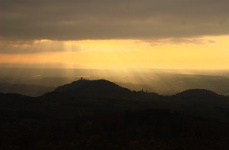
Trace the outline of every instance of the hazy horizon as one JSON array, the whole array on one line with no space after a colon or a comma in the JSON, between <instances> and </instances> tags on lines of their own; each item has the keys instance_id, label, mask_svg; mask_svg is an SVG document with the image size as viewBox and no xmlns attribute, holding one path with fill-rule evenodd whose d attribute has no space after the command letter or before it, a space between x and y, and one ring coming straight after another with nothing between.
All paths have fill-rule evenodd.
<instances>
[{"instance_id":1,"label":"hazy horizon","mask_svg":"<svg viewBox=\"0 0 229 150\"><path fill-rule=\"evenodd\" d=\"M0 81L2 85L0 87L0 91L10 92L14 92L18 90L22 90L22 86L15 87L15 85L29 85L42 86L32 89L26 86L25 90L29 91L38 89L44 93L49 92L53 90L57 87L78 80L82 77L89 80L105 79L127 88L138 91L143 89L144 91L151 92L155 92L162 95L171 95L189 89L206 89L211 90L219 94L225 95L229 95L229 87L227 86L229 83L229 70L225 71L201 70L174 70L152 69L121 69L123 70L118 69L114 70L110 69L71 69L49 68L1 68Z\"/></svg>"}]
</instances>

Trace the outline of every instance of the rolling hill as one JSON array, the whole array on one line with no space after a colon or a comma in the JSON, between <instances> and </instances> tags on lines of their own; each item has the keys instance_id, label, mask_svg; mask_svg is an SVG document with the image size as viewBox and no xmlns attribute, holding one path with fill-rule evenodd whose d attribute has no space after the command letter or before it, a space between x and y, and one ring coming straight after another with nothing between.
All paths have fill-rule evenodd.
<instances>
[{"instance_id":1,"label":"rolling hill","mask_svg":"<svg viewBox=\"0 0 229 150\"><path fill-rule=\"evenodd\" d=\"M182 92L172 96L161 96L154 93L150 93L142 91L131 91L107 80L80 80L58 87L53 91L38 97L31 97L18 94L12 94L0 93L0 137L1 141L0 146L1 149L61 149L122 149L170 149L174 150L179 148L186 149L209 149L214 146L217 149L224 149L229 147L229 131L228 127L229 123L229 98L204 89L193 89Z\"/></svg>"}]
</instances>

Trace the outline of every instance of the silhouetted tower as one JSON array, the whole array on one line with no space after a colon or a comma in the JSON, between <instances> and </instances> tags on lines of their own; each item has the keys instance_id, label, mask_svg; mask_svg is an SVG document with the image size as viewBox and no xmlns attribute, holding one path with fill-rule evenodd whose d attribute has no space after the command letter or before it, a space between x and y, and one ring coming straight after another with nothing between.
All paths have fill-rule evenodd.
<instances>
[{"instance_id":1,"label":"silhouetted tower","mask_svg":"<svg viewBox=\"0 0 229 150\"><path fill-rule=\"evenodd\" d=\"M81 82L83 79L83 77L81 77Z\"/></svg>"}]
</instances>

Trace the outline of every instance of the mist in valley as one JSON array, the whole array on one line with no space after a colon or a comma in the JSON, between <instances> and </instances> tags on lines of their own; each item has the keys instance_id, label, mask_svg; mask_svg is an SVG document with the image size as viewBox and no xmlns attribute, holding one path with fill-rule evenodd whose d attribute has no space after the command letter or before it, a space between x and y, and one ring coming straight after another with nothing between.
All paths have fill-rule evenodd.
<instances>
[{"instance_id":1,"label":"mist in valley","mask_svg":"<svg viewBox=\"0 0 229 150\"><path fill-rule=\"evenodd\" d=\"M165 70L143 69L127 69L123 70L101 69L66 69L44 68L1 68L0 81L0 92L5 93L17 93L26 95L31 96L39 96L45 93L52 91L57 87L80 79L81 77L88 80L105 79L113 82L123 87L133 90L138 91L142 90L146 92L153 92L157 93L161 95L172 95L188 89L207 89L223 95L229 95L229 71L223 70L219 71L207 70Z\"/></svg>"}]
</instances>

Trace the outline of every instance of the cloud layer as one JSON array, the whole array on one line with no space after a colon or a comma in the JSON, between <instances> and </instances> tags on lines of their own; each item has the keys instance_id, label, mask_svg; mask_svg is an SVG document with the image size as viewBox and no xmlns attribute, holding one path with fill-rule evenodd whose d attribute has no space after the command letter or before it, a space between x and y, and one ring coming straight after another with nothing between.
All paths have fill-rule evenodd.
<instances>
[{"instance_id":1,"label":"cloud layer","mask_svg":"<svg viewBox=\"0 0 229 150\"><path fill-rule=\"evenodd\" d=\"M229 17L228 0L140 0L58 0L0 0L1 21L0 26L0 33L1 39L8 40L38 40L42 39L57 40L74 40L97 39L140 39L144 40L153 39L176 38L184 38L211 35L222 35L229 34Z\"/></svg>"}]
</instances>

